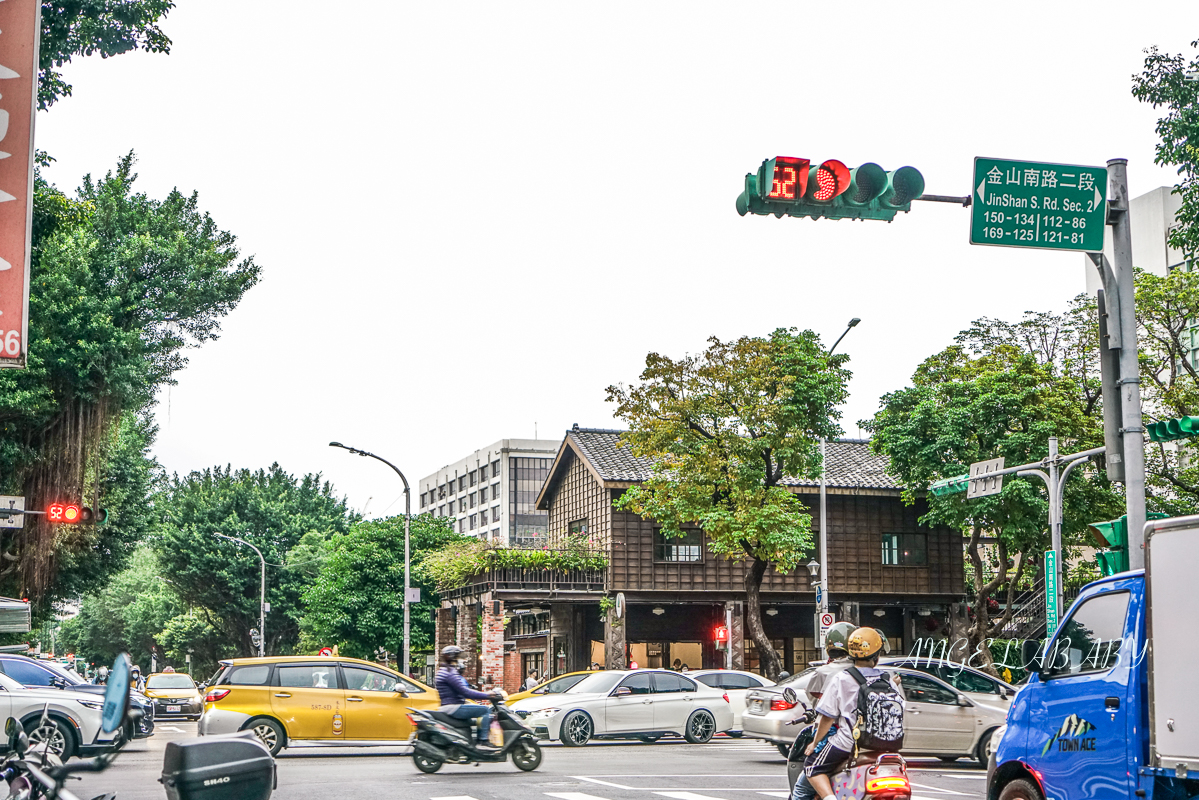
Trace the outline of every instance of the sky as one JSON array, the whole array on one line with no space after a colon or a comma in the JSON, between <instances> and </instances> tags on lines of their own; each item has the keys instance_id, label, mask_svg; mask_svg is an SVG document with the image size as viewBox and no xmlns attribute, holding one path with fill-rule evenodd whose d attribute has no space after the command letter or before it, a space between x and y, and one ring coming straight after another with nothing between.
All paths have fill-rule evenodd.
<instances>
[{"instance_id":1,"label":"sky","mask_svg":"<svg viewBox=\"0 0 1199 800\"><path fill-rule=\"evenodd\" d=\"M1191 55L1199 35L1199 3L1180 2L652 3L316 2L312 0L180 0L161 25L173 42L171 53L78 59L63 70L75 93L37 116L36 143L56 159L47 176L68 191L135 151L140 190L159 198L175 187L190 193L263 269L263 277L159 399L154 454L166 470L180 474L217 465L322 473L354 507L372 517L403 512L400 482L384 465L326 446L331 439L377 453L398 465L412 482L501 438L560 439L569 426L618 427L604 388L636 380L650 351L677 357L704 350L708 337L760 336L780 327L811 328L831 345L853 316L863 320L840 345L854 374L842 424L850 437L877 410L880 396L906 386L915 367L982 315L1013 320L1027 310L1060 310L1084 288L1084 255L969 245L969 209L921 202L891 223L738 216L734 205L747 173L777 155L920 169L929 194L967 195L976 156L1103 166L1109 158L1126 157L1132 196L1175 181L1171 170L1153 165L1157 112L1130 96L1147 47Z\"/></svg>"}]
</instances>

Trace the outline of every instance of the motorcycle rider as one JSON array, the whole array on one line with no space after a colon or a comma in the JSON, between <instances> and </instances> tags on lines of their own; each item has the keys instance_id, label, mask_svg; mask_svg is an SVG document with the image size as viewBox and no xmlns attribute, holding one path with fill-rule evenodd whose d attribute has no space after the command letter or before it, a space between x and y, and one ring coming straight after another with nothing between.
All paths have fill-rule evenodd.
<instances>
[{"instance_id":1,"label":"motorcycle rider","mask_svg":"<svg viewBox=\"0 0 1199 800\"><path fill-rule=\"evenodd\" d=\"M853 662L847 649L847 641L857 627L850 622L842 621L831 626L826 635L825 647L827 654L827 662L816 669L806 688L813 707L820 701L824 686L838 673L852 666Z\"/></svg>"},{"instance_id":2,"label":"motorcycle rider","mask_svg":"<svg viewBox=\"0 0 1199 800\"><path fill-rule=\"evenodd\" d=\"M488 738L492 717L490 704L478 705L465 703L467 699L480 700L489 700L494 697L500 697L498 692L489 694L471 689L461 674L460 656L464 652L462 648L452 645L442 649L442 664L437 673L435 684L442 705L439 710L457 719L465 720L480 718L478 733L478 747L482 749L495 749L488 743Z\"/></svg>"}]
</instances>

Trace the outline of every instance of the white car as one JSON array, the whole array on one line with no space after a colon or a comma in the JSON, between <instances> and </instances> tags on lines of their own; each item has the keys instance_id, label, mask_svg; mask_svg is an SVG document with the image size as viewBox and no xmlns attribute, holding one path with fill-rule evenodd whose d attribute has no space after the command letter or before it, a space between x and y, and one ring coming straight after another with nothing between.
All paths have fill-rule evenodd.
<instances>
[{"instance_id":1,"label":"white car","mask_svg":"<svg viewBox=\"0 0 1199 800\"><path fill-rule=\"evenodd\" d=\"M532 727L539 738L559 741L568 746L581 746L593 738L636 738L650 743L668 734L682 735L691 743L707 743L716 733L729 730L734 722L729 698L723 691L696 682L686 675L665 670L614 670L594 673L563 693L519 700L511 707Z\"/></svg>"},{"instance_id":2,"label":"white car","mask_svg":"<svg viewBox=\"0 0 1199 800\"><path fill-rule=\"evenodd\" d=\"M723 690L729 698L733 714L733 726L728 732L730 736L739 737L742 732L742 716L746 706L746 694L752 689L775 685L775 683L764 677L751 672L734 670L712 669L690 671L684 674L712 688Z\"/></svg>"},{"instance_id":3,"label":"white car","mask_svg":"<svg viewBox=\"0 0 1199 800\"><path fill-rule=\"evenodd\" d=\"M0 719L15 718L24 726L32 745L48 740L50 752L58 756L64 762L72 756L87 756L113 749L114 744L112 736L101 732L101 713L104 699L102 695L90 694L47 687L27 688L7 675L0 674ZM40 724L47 703L49 719L45 725Z\"/></svg>"}]
</instances>

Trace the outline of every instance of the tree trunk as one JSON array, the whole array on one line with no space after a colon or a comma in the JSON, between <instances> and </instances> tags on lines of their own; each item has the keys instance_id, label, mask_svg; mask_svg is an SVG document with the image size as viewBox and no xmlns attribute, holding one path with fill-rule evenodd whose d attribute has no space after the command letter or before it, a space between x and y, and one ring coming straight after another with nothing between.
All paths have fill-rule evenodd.
<instances>
[{"instance_id":1,"label":"tree trunk","mask_svg":"<svg viewBox=\"0 0 1199 800\"><path fill-rule=\"evenodd\" d=\"M746 606L746 629L755 644L759 658L759 669L769 680L776 681L782 668L782 661L765 632L761 618L761 610L760 589L765 572L771 562L760 559L754 559L745 576Z\"/></svg>"}]
</instances>

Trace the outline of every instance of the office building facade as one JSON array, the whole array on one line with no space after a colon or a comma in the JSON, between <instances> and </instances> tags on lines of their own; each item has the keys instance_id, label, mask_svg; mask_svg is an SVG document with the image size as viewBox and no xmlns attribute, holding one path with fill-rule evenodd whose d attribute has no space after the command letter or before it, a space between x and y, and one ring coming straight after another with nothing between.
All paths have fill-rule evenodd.
<instances>
[{"instance_id":1,"label":"office building facade","mask_svg":"<svg viewBox=\"0 0 1199 800\"><path fill-rule=\"evenodd\" d=\"M548 513L536 509L537 495L548 474L559 445L558 441L515 439L502 439L446 466L419 481L417 504L419 512L452 519L456 530L496 545L518 547L544 546L548 530Z\"/></svg>"}]
</instances>

